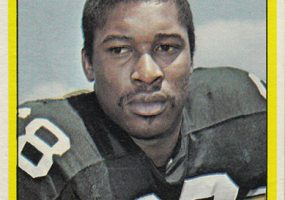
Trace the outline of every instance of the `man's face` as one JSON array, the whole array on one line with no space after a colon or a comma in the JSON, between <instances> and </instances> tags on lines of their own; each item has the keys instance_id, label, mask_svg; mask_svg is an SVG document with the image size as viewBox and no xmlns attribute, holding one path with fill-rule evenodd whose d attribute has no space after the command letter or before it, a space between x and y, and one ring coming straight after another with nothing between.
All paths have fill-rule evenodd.
<instances>
[{"instance_id":1,"label":"man's face","mask_svg":"<svg viewBox=\"0 0 285 200\"><path fill-rule=\"evenodd\" d=\"M112 10L108 12L105 25L101 28L95 31L95 37L93 47L92 63L88 62L86 55L83 50L83 64L87 78L91 81L95 79L95 91L98 99L104 111L108 116L133 137L138 138L150 138L162 136L172 132L180 126L182 109L186 98L188 83L188 79L191 72L191 62L189 42L186 28L179 23L176 5L171 1L158 3L157 1L147 1L149 2L137 1L139 2L121 3L117 4Z\"/></svg>"}]
</instances>

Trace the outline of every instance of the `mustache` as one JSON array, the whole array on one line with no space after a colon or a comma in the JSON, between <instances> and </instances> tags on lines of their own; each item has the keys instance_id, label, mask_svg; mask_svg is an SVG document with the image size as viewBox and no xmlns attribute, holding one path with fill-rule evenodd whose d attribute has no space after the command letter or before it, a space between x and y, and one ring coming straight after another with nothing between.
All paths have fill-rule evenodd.
<instances>
[{"instance_id":1,"label":"mustache","mask_svg":"<svg viewBox=\"0 0 285 200\"><path fill-rule=\"evenodd\" d=\"M119 98L117 105L122 108L125 107L123 106L133 101L147 102L156 101L169 101L172 108L173 107L176 105L176 100L175 96L170 95L165 93L166 92L159 92L160 88L161 87L149 87L145 85L140 85L142 86L137 87L133 90L124 94Z\"/></svg>"}]
</instances>

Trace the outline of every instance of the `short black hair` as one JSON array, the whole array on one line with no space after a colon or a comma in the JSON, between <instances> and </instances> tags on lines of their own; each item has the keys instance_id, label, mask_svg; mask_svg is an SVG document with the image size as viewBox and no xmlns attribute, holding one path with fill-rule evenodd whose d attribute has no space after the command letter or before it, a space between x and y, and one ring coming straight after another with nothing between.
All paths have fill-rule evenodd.
<instances>
[{"instance_id":1,"label":"short black hair","mask_svg":"<svg viewBox=\"0 0 285 200\"><path fill-rule=\"evenodd\" d=\"M86 0L83 12L82 23L82 28L84 40L84 49L90 62L92 61L93 48L94 34L96 28L101 28L105 25L106 19L106 13L116 6L115 5L122 2L123 3L133 2L140 1L152 1L150 0ZM192 61L195 49L195 37L193 21L192 13L189 4L187 0L155 0L161 2L174 1L177 7L178 11L178 19L181 24L187 28L188 36L190 46L190 50Z\"/></svg>"}]
</instances>

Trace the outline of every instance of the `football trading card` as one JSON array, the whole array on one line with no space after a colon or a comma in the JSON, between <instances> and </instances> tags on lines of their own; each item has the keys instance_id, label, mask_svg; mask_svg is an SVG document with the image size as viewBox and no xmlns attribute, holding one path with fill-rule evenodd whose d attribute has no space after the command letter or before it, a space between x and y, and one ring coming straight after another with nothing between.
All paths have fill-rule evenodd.
<instances>
[{"instance_id":1,"label":"football trading card","mask_svg":"<svg viewBox=\"0 0 285 200\"><path fill-rule=\"evenodd\" d=\"M143 1L135 0L89 0L83 1L61 0L39 1L29 0L21 1L13 0L1 3L1 27L6 27L1 37L1 64L8 67L1 67L1 118L1 167L1 199L136 199L140 200L171 199L197 200L204 199L226 200L231 199L285 199L284 188L284 76L284 34L284 0L243 1L239 0L206 0L202 1L190 0ZM6 53L2 60L2 48Z\"/></svg>"}]
</instances>

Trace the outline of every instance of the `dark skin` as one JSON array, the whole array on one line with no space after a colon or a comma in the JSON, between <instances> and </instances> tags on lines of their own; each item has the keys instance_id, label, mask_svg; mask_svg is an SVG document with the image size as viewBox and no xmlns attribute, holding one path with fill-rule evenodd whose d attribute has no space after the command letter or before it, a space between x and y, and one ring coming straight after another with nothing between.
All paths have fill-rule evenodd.
<instances>
[{"instance_id":1,"label":"dark skin","mask_svg":"<svg viewBox=\"0 0 285 200\"><path fill-rule=\"evenodd\" d=\"M96 30L93 46L93 55L90 62L84 50L82 50L82 62L85 73L89 81L95 81L94 88L101 107L108 116L128 133L133 140L146 154L153 161L156 166L161 166L165 165L171 154L177 142L180 132L182 117L182 110L185 103L189 77L192 69L192 62L190 54L190 47L187 30L178 20L177 9L175 4L172 1L159 3L154 1L142 2L118 3L108 14L105 25L100 29Z\"/></svg>"}]
</instances>

